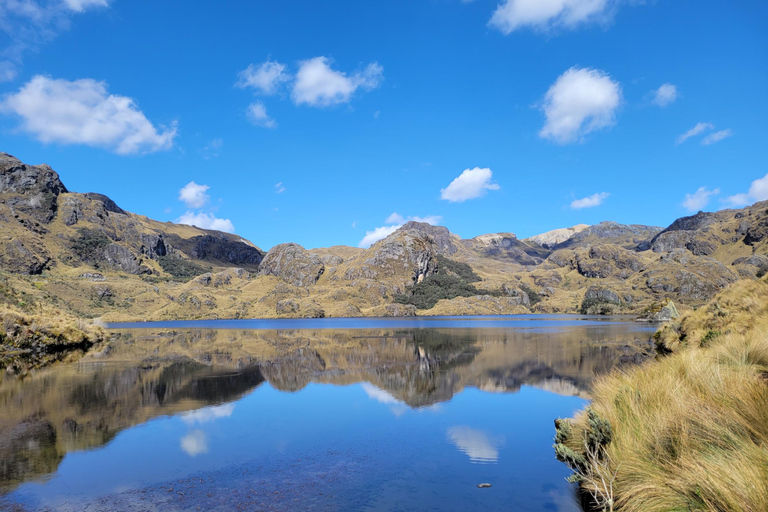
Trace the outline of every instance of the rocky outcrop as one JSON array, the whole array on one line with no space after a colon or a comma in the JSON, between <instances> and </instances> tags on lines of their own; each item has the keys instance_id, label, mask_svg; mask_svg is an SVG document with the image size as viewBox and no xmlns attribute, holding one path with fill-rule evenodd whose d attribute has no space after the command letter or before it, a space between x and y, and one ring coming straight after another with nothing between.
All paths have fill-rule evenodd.
<instances>
[{"instance_id":1,"label":"rocky outcrop","mask_svg":"<svg viewBox=\"0 0 768 512\"><path fill-rule=\"evenodd\" d=\"M602 244L612 244L620 246L626 249L635 250L644 243L646 243L663 229L659 227L640 225L628 225L605 221L595 225L590 226L572 236L564 242L555 246L554 249L559 249L585 247L599 243Z\"/></svg>"},{"instance_id":2,"label":"rocky outcrop","mask_svg":"<svg viewBox=\"0 0 768 512\"><path fill-rule=\"evenodd\" d=\"M47 165L31 166L24 164L14 157L6 153L0 153L0 202L7 204L14 211L24 212L39 222L50 223L55 216L58 208L58 195L67 192L57 173Z\"/></svg>"},{"instance_id":3,"label":"rocky outcrop","mask_svg":"<svg viewBox=\"0 0 768 512\"><path fill-rule=\"evenodd\" d=\"M548 250L537 244L530 245L517 239L515 235L511 233L496 233L492 234L481 235L470 240L462 241L466 246L479 254L483 257L487 257L503 261L509 261L526 266L534 266L539 264L549 255Z\"/></svg>"},{"instance_id":4,"label":"rocky outcrop","mask_svg":"<svg viewBox=\"0 0 768 512\"><path fill-rule=\"evenodd\" d=\"M549 249L563 243L575 235L591 226L584 224L579 224L572 227L556 229L524 239L523 241L537 244L545 248Z\"/></svg>"},{"instance_id":5,"label":"rocky outcrop","mask_svg":"<svg viewBox=\"0 0 768 512\"><path fill-rule=\"evenodd\" d=\"M343 276L345 280L353 281L361 279L385 279L393 283L396 291L402 293L408 285L421 281L425 278L437 272L438 265L437 260L438 249L433 238L425 230L433 226L422 223L409 222L390 236L376 243L364 253L354 261L346 263Z\"/></svg>"},{"instance_id":6,"label":"rocky outcrop","mask_svg":"<svg viewBox=\"0 0 768 512\"><path fill-rule=\"evenodd\" d=\"M105 262L114 268L130 274L149 274L153 271L142 264L141 260L126 247L115 243L110 243L104 251Z\"/></svg>"},{"instance_id":7,"label":"rocky outcrop","mask_svg":"<svg viewBox=\"0 0 768 512\"><path fill-rule=\"evenodd\" d=\"M266 255L259 266L259 274L276 276L295 286L307 287L316 283L324 271L325 267L319 257L308 252L300 245L293 243L288 243L275 246Z\"/></svg>"}]
</instances>

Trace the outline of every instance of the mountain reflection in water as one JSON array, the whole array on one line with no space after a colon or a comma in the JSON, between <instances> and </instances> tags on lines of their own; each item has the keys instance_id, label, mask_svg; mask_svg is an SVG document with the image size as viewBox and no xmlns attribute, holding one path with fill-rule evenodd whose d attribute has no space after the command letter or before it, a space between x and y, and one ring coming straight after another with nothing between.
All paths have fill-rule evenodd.
<instances>
[{"instance_id":1,"label":"mountain reflection in water","mask_svg":"<svg viewBox=\"0 0 768 512\"><path fill-rule=\"evenodd\" d=\"M340 386L361 383L367 396L390 407L395 414L414 408L437 407L468 387L492 393L514 393L525 385L563 395L587 397L593 377L618 365L637 363L649 354L649 330L620 323L597 325L570 325L566 328L530 329L461 328L455 329L397 329L237 330L187 329L175 331L136 329L117 331L111 343L93 350L76 363L58 365L19 377L9 374L0 376L0 495L13 490L19 483L56 472L66 454L105 445L123 430L161 416L176 415L189 426L189 432L178 441L180 449L192 458L204 455L211 449L201 425L234 414L235 402L266 382L274 389L295 393L313 382ZM507 440L466 424L448 428L444 439L474 462L493 463Z\"/></svg>"}]
</instances>

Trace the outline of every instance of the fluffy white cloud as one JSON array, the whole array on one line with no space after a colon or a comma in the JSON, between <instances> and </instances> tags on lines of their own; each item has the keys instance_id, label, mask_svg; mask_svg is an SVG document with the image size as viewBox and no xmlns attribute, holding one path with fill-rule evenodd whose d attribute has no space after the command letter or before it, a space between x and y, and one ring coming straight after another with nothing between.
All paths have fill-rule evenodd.
<instances>
[{"instance_id":1,"label":"fluffy white cloud","mask_svg":"<svg viewBox=\"0 0 768 512\"><path fill-rule=\"evenodd\" d=\"M598 206L602 204L604 200L608 198L610 194L606 192L596 193L590 196L572 201L570 205L571 209L579 209L590 208Z\"/></svg>"},{"instance_id":2,"label":"fluffy white cloud","mask_svg":"<svg viewBox=\"0 0 768 512\"><path fill-rule=\"evenodd\" d=\"M78 12L83 12L87 9L91 7L107 7L109 4L109 0L64 0L64 3L72 10Z\"/></svg>"},{"instance_id":3,"label":"fluffy white cloud","mask_svg":"<svg viewBox=\"0 0 768 512\"><path fill-rule=\"evenodd\" d=\"M714 125L710 123L703 122L699 122L692 128L685 133L679 136L676 143L680 144L684 142L688 139L697 135L705 131L714 129Z\"/></svg>"},{"instance_id":4,"label":"fluffy white cloud","mask_svg":"<svg viewBox=\"0 0 768 512\"><path fill-rule=\"evenodd\" d=\"M466 169L445 188L441 190L441 199L453 202L462 202L471 199L478 198L485 195L488 190L498 190L500 186L492 182L492 171L488 168L481 168L477 167L472 169Z\"/></svg>"},{"instance_id":5,"label":"fluffy white cloud","mask_svg":"<svg viewBox=\"0 0 768 512\"><path fill-rule=\"evenodd\" d=\"M506 0L497 7L488 24L506 35L520 28L527 27L539 30L548 30L559 27L572 28L583 23L608 20L619 0Z\"/></svg>"},{"instance_id":6,"label":"fluffy white cloud","mask_svg":"<svg viewBox=\"0 0 768 512\"><path fill-rule=\"evenodd\" d=\"M704 209L709 202L710 198L720 193L720 189L709 190L704 187L700 187L697 191L692 194L686 194L685 199L681 205L690 212L696 212Z\"/></svg>"},{"instance_id":7,"label":"fluffy white cloud","mask_svg":"<svg viewBox=\"0 0 768 512\"><path fill-rule=\"evenodd\" d=\"M317 107L325 107L349 102L352 96L358 89L371 90L379 86L383 79L383 68L376 62L369 64L363 71L349 75L343 72L333 70L330 66L331 61L327 57L321 56L300 62L292 92L292 99L298 105L305 104Z\"/></svg>"},{"instance_id":8,"label":"fluffy white cloud","mask_svg":"<svg viewBox=\"0 0 768 512\"><path fill-rule=\"evenodd\" d=\"M546 118L545 124L539 134L542 138L550 139L561 144L574 142L593 131L612 126L615 122L615 114L621 102L621 88L618 82L613 81L607 74L600 70L573 67L561 75L549 89L545 95L542 108Z\"/></svg>"},{"instance_id":9,"label":"fluffy white cloud","mask_svg":"<svg viewBox=\"0 0 768 512\"><path fill-rule=\"evenodd\" d=\"M267 128L272 128L276 127L276 122L267 113L265 105L261 102L256 102L249 105L246 111L246 115L249 121L256 126L259 126Z\"/></svg>"},{"instance_id":10,"label":"fluffy white cloud","mask_svg":"<svg viewBox=\"0 0 768 512\"><path fill-rule=\"evenodd\" d=\"M677 100L677 89L675 85L669 83L665 83L652 92L653 97L652 102L661 107L665 107Z\"/></svg>"},{"instance_id":11,"label":"fluffy white cloud","mask_svg":"<svg viewBox=\"0 0 768 512\"><path fill-rule=\"evenodd\" d=\"M702 141L702 145L710 145L723 140L724 139L732 136L733 134L731 129L724 129L726 130L721 130L710 134L705 137Z\"/></svg>"},{"instance_id":12,"label":"fluffy white cloud","mask_svg":"<svg viewBox=\"0 0 768 512\"><path fill-rule=\"evenodd\" d=\"M385 226L378 227L371 231L367 231L363 239L359 242L358 246L362 248L368 248L376 242L385 238L403 226L407 221L411 221L427 223L433 225L439 224L443 216L433 215L421 217L419 216L412 216L404 217L396 212L393 212L385 221ZM356 227L356 223L353 223L353 228Z\"/></svg>"},{"instance_id":13,"label":"fluffy white cloud","mask_svg":"<svg viewBox=\"0 0 768 512\"><path fill-rule=\"evenodd\" d=\"M495 462L499 459L499 448L503 443L501 439L494 439L485 432L465 426L452 426L447 431L448 440L469 457L472 462L484 463Z\"/></svg>"},{"instance_id":14,"label":"fluffy white cloud","mask_svg":"<svg viewBox=\"0 0 768 512\"><path fill-rule=\"evenodd\" d=\"M745 206L756 202L768 200L768 173L765 176L752 182L748 192L734 195L727 198L723 201L733 206Z\"/></svg>"},{"instance_id":15,"label":"fluffy white cloud","mask_svg":"<svg viewBox=\"0 0 768 512\"><path fill-rule=\"evenodd\" d=\"M210 197L206 192L211 188L207 185L199 185L192 181L179 190L179 200L185 203L188 208L201 208L207 204L210 198Z\"/></svg>"},{"instance_id":16,"label":"fluffy white cloud","mask_svg":"<svg viewBox=\"0 0 768 512\"><path fill-rule=\"evenodd\" d=\"M286 72L286 65L275 61L267 61L257 66L251 64L244 70L239 73L239 79L236 85L242 88L251 88L256 89L260 94L271 95L276 93L281 85L289 81L291 76Z\"/></svg>"},{"instance_id":17,"label":"fluffy white cloud","mask_svg":"<svg viewBox=\"0 0 768 512\"><path fill-rule=\"evenodd\" d=\"M92 7L105 7L109 5L109 0L0 0L0 31L5 34L0 56L4 60L0 61L0 81L6 81L13 80L17 75L25 54L35 51L40 45L53 39L62 31L68 29L70 24L70 19L74 14L81 13Z\"/></svg>"},{"instance_id":18,"label":"fluffy white cloud","mask_svg":"<svg viewBox=\"0 0 768 512\"><path fill-rule=\"evenodd\" d=\"M176 131L175 123L169 128L158 130L137 107L133 99L128 97L108 94L106 83L88 79L70 81L37 75L17 92L7 95L0 104L0 111L15 114L21 118L20 129L34 136L43 143L81 144L109 149L119 154L145 153L168 149L172 147Z\"/></svg>"},{"instance_id":19,"label":"fluffy white cloud","mask_svg":"<svg viewBox=\"0 0 768 512\"><path fill-rule=\"evenodd\" d=\"M200 228L221 231L229 233L234 233L235 229L232 222L228 219L223 219L217 218L211 213L187 211L175 221L176 223L199 227Z\"/></svg>"}]
</instances>

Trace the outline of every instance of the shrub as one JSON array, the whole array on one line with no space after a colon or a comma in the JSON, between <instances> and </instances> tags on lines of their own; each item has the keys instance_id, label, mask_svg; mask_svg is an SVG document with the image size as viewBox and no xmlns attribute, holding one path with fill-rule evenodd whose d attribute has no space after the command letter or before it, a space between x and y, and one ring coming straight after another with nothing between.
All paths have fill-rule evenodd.
<instances>
[{"instance_id":1,"label":"shrub","mask_svg":"<svg viewBox=\"0 0 768 512\"><path fill-rule=\"evenodd\" d=\"M103 233L97 230L85 228L80 228L78 231L78 236L72 240L72 250L82 261L95 262L103 258L103 251L110 243L110 239Z\"/></svg>"},{"instance_id":2,"label":"shrub","mask_svg":"<svg viewBox=\"0 0 768 512\"><path fill-rule=\"evenodd\" d=\"M210 271L210 267L209 269L189 260L183 259L179 257L167 256L159 256L157 260L163 270L177 279L188 281L197 276Z\"/></svg>"},{"instance_id":3,"label":"shrub","mask_svg":"<svg viewBox=\"0 0 768 512\"><path fill-rule=\"evenodd\" d=\"M439 300L473 296L485 293L480 291L470 283L479 281L480 277L475 274L470 266L465 263L457 262L438 255L438 272L415 284L404 294L396 294L394 298L395 303L414 305L418 309L430 309L436 305Z\"/></svg>"}]
</instances>

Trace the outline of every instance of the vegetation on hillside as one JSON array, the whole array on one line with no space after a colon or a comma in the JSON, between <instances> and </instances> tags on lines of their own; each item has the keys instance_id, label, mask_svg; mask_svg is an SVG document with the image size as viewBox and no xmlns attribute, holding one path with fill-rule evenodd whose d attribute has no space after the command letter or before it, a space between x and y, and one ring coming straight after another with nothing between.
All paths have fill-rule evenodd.
<instances>
[{"instance_id":1,"label":"vegetation on hillside","mask_svg":"<svg viewBox=\"0 0 768 512\"><path fill-rule=\"evenodd\" d=\"M427 277L420 282L414 284L405 294L396 294L393 300L397 303L413 305L418 309L429 309L435 306L439 300L473 296L483 294L472 283L481 280L468 264L451 260L438 254L438 272Z\"/></svg>"},{"instance_id":2,"label":"vegetation on hillside","mask_svg":"<svg viewBox=\"0 0 768 512\"><path fill-rule=\"evenodd\" d=\"M184 281L188 281L199 275L209 272L211 269L202 266L192 261L178 257L167 255L158 257L158 262L163 270L168 273L176 279Z\"/></svg>"},{"instance_id":3,"label":"vegetation on hillside","mask_svg":"<svg viewBox=\"0 0 768 512\"><path fill-rule=\"evenodd\" d=\"M110 240L103 232L93 229L83 228L79 228L77 237L72 240L72 251L83 261L98 263L98 260L103 259L103 250L110 244Z\"/></svg>"},{"instance_id":4,"label":"vegetation on hillside","mask_svg":"<svg viewBox=\"0 0 768 512\"><path fill-rule=\"evenodd\" d=\"M558 420L555 449L558 458L574 470L573 481L578 481L591 507L597 510L637 512L696 511L730 511L763 512L768 504L768 281L740 281L720 294L707 306L691 313L662 329L657 337L660 345L673 353L647 365L613 373L594 384L592 406L571 420Z\"/></svg>"}]
</instances>

